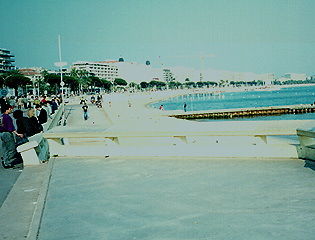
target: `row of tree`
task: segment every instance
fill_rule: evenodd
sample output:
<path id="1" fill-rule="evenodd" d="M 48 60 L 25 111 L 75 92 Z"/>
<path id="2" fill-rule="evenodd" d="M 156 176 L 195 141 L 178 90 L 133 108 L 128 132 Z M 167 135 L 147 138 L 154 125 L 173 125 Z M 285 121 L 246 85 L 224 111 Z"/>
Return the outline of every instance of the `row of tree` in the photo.
<path id="1" fill-rule="evenodd" d="M 184 83 L 173 81 L 166 83 L 158 80 L 154 80 L 147 82 L 144 81 L 139 84 L 132 82 L 128 84 L 124 79 L 117 78 L 113 81 L 102 79 L 91 74 L 85 70 L 80 70 L 72 69 L 69 76 L 63 76 L 63 80 L 66 88 L 75 93 L 79 93 L 94 92 L 96 88 L 100 88 L 107 92 L 115 91 L 120 89 L 143 90 L 153 89 L 157 90 L 172 89 L 182 89 L 186 88 L 190 89 L 195 88 L 209 88 L 215 86 L 223 87 L 228 86 L 238 87 L 243 86 L 261 86 L 265 84 L 262 80 L 246 81 L 235 81 L 221 80 L 218 82 L 205 81 L 193 82 L 187 78 Z M 36 86 L 40 93 L 57 94 L 60 92 L 60 87 L 61 79 L 60 75 L 51 74 L 46 71 L 41 72 L 42 77 L 34 82 L 20 73 L 19 70 L 14 70 L 3 73 L 0 77 L 0 88 L 6 87 L 13 88 L 18 92 L 18 88 L 22 88 L 23 92 L 26 92 L 28 88 L 32 89 Z M 283 82 L 274 81 L 273 84 L 292 84 L 315 83 L 315 80 L 299 81 L 289 80 L 291 81 Z"/>

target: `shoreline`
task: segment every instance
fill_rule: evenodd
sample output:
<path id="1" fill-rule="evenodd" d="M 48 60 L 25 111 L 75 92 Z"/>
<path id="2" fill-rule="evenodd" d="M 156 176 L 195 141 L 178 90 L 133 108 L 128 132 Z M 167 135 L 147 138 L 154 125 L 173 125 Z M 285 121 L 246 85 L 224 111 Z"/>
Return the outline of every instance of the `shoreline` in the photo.
<path id="1" fill-rule="evenodd" d="M 189 95 L 203 93 L 227 93 L 238 92 L 259 91 L 275 91 L 280 90 L 284 88 L 298 87 L 302 87 L 315 86 L 315 84 L 293 84 L 291 85 L 272 85 L 274 86 L 264 88 L 256 86 L 250 87 L 243 87 L 237 88 L 233 87 L 233 88 L 229 87 L 227 88 L 223 87 L 219 88 L 199 89 L 189 89 L 184 92 L 181 93 L 179 92 L 175 94 L 164 94 L 168 96 L 163 96 L 163 98 L 157 99 L 153 100 L 155 101 L 150 101 L 142 105 L 145 107 L 149 109 L 153 109 L 157 110 L 157 108 L 153 108 L 148 106 L 151 104 L 156 103 L 167 99 L 172 98 L 179 96 Z M 168 112 L 180 111 L 182 110 L 165 110 L 163 111 Z M 203 112 L 201 111 L 190 111 L 191 113 L 198 112 Z M 173 91 L 177 91 L 175 90 L 170 90 Z M 211 110 L 207 110 L 205 111 L 209 111 Z"/>
<path id="2" fill-rule="evenodd" d="M 144 124 L 146 123 L 141 121 L 144 120 L 149 123 L 155 120 L 160 122 L 162 119 L 169 122 L 173 120 L 179 123 L 178 121 L 187 122 L 187 120 L 181 120 L 168 117 L 175 114 L 184 114 L 184 110 L 168 110 L 162 111 L 157 108 L 150 108 L 148 105 L 159 101 L 178 96 L 189 94 L 196 94 L 200 93 L 221 91 L 222 92 L 241 92 L 249 88 L 212 88 L 210 89 L 176 90 L 170 90 L 150 92 L 121 93 L 107 94 L 103 96 L 103 106 L 105 111 L 113 122 L 116 122 L 124 124 L 140 124 Z M 299 85 L 284 85 L 272 87 L 263 91 L 275 91 L 283 88 L 315 86 L 315 84 Z M 252 87 L 251 90 L 260 89 L 257 87 Z M 201 111 L 195 111 L 190 113 L 199 112 Z"/>

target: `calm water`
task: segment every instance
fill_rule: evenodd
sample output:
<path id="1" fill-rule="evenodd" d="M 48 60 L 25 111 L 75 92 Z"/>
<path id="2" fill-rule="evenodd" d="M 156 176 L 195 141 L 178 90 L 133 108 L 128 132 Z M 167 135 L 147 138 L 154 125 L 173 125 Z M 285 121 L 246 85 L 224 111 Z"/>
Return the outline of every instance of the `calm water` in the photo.
<path id="1" fill-rule="evenodd" d="M 251 107 L 260 107 L 279 106 L 288 105 L 311 104 L 315 102 L 315 86 L 304 86 L 300 87 L 293 87 L 283 88 L 280 90 L 237 92 L 221 93 L 215 96 L 208 94 L 198 94 L 186 95 L 172 98 L 149 105 L 152 108 L 158 108 L 162 103 L 165 110 L 183 110 L 183 105 L 186 101 L 187 107 L 187 112 L 192 111 L 196 111 L 220 109 L 246 108 Z M 252 118 L 252 120 L 273 120 L 296 119 L 315 119 L 315 113 L 309 113 L 305 114 L 272 116 L 265 116 Z M 248 118 L 239 118 L 231 120 L 251 120 Z M 209 119 L 204 119 L 200 121 L 209 121 Z"/>

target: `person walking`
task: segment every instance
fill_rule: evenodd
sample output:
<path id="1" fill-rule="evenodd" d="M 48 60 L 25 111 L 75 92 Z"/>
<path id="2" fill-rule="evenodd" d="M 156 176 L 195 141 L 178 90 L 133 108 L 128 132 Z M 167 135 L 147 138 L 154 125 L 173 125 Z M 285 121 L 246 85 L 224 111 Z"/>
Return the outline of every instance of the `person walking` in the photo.
<path id="1" fill-rule="evenodd" d="M 186 102 L 185 101 L 183 108 L 184 106 L 184 112 L 186 112 L 187 108 L 186 110 L 187 106 Z"/>
<path id="2" fill-rule="evenodd" d="M 89 118 L 88 113 L 88 106 L 85 102 L 84 105 L 82 107 L 84 114 L 84 120 L 87 120 Z"/>
<path id="3" fill-rule="evenodd" d="M 2 164 L 4 168 L 13 168 L 15 165 L 23 162 L 16 149 L 15 142 L 14 134 L 22 138 L 24 137 L 23 134 L 19 134 L 16 130 L 13 124 L 13 121 L 9 114 L 12 113 L 13 108 L 8 104 L 6 104 L 2 106 L 1 111 L 3 114 L 0 118 L 0 136 L 2 143 L 3 155 L 3 159 Z"/>

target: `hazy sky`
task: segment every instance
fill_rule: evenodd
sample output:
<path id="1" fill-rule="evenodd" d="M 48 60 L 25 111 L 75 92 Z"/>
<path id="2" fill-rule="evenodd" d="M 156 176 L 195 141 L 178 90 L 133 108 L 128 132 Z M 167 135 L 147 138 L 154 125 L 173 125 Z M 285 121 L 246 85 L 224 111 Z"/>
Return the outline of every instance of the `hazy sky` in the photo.
<path id="1" fill-rule="evenodd" d="M 197 69 L 201 69 L 200 59 L 196 57 L 188 57 L 200 54 L 214 54 L 215 57 L 205 59 L 205 68 L 212 68 L 216 70 L 226 70 L 243 72 L 266 73 L 273 73 L 280 76 L 286 73 L 305 73 L 309 75 L 315 75 L 315 0 L 309 0 L 181 0 L 0 0 L 1 19 L 0 30 L 0 47 L 10 50 L 15 56 L 16 67 L 42 67 L 50 69 L 56 69 L 53 63 L 59 61 L 58 44 L 58 35 L 61 35 L 62 56 L 68 67 L 74 61 L 99 61 L 109 59 L 117 60 L 122 55 L 126 61 L 133 61 L 143 63 L 149 59 L 154 67 L 160 67 L 159 62 L 163 62 L 165 67 L 178 66 L 192 67 Z"/>

